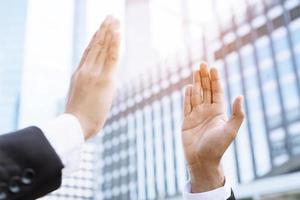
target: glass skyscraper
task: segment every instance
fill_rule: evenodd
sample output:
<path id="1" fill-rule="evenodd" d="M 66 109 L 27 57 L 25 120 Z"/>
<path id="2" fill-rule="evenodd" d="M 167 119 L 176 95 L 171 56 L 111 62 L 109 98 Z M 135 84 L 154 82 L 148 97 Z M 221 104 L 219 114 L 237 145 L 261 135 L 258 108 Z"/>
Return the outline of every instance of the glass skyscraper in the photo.
<path id="1" fill-rule="evenodd" d="M 19 103 L 21 83 L 22 66 L 23 62 L 24 53 L 25 33 L 26 28 L 27 0 L 12 0 L 10 1 L 0 1 L 0 25 L 1 29 L 0 34 L 0 106 L 0 116 L 1 114 L 0 123 L 0 133 L 4 133 L 16 129 L 18 125 Z"/>
<path id="2" fill-rule="evenodd" d="M 160 63 L 136 80 L 122 87 L 114 104 L 107 124 L 103 131 L 102 144 L 103 148 L 101 169 L 103 179 L 99 185 L 98 190 L 102 190 L 104 199 L 173 199 L 180 198 L 182 188 L 188 177 L 181 147 L 180 134 L 182 115 L 182 88 L 191 81 L 192 68 L 202 60 L 213 61 L 221 72 L 227 104 L 229 109 L 235 96 L 242 94 L 245 98 L 246 119 L 236 139 L 224 156 L 223 165 L 227 178 L 232 184 L 238 198 L 247 198 L 279 192 L 287 192 L 289 187 L 284 191 L 280 190 L 290 183 L 290 177 L 299 177 L 300 163 L 299 151 L 300 147 L 300 19 L 300 2 L 295 0 L 277 1 L 258 0 L 254 1 L 239 1 L 242 6 L 230 15 L 227 21 L 220 15 L 217 9 L 222 0 L 213 2 L 215 25 L 213 30 L 205 29 L 197 45 L 201 47 L 200 53 L 201 57 L 193 56 L 198 53 L 191 48 L 177 56 L 169 59 L 174 61 Z M 272 185 L 272 181 L 280 181 L 281 189 Z M 300 182 L 295 180 L 293 187 L 300 189 Z M 162 65 L 176 65 L 168 69 L 162 67 Z M 265 191 L 267 187 L 269 192 Z"/>
<path id="3" fill-rule="evenodd" d="M 65 100 L 61 98 L 57 98 L 58 94 L 52 95 L 50 89 L 54 89 L 56 93 L 60 93 L 62 87 L 56 88 L 53 82 L 57 83 L 62 82 L 65 76 L 70 77 L 70 73 L 79 62 L 85 39 L 85 0 L 56 1 L 14 0 L 0 1 L 0 114 L 0 134 L 13 131 L 21 127 L 36 124 L 37 119 L 46 118 L 50 121 L 52 113 L 56 115 L 63 112 Z M 93 199 L 94 193 L 94 171 L 96 151 L 92 144 L 86 144 L 82 153 L 82 163 L 79 170 L 75 173 L 69 176 L 63 178 L 62 187 L 54 193 L 50 194 L 42 199 Z M 58 49 L 58 41 L 62 41 L 66 47 Z M 54 72 L 56 80 L 52 82 L 49 78 Z M 48 81 L 52 87 L 46 86 Z M 62 85 L 68 86 L 68 81 Z M 39 80 L 46 85 L 39 84 Z M 48 95 L 43 95 L 44 91 Z M 43 108 L 39 107 L 39 103 Z"/>

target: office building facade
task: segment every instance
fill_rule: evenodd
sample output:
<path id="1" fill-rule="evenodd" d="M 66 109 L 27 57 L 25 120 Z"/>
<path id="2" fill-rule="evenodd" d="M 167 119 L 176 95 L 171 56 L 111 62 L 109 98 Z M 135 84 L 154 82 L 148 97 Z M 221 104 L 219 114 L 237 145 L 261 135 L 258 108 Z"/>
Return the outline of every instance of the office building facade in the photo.
<path id="1" fill-rule="evenodd" d="M 0 134 L 13 131 L 20 128 L 34 124 L 37 125 L 46 121 L 63 112 L 65 101 L 65 94 L 68 88 L 70 74 L 78 64 L 85 42 L 86 4 L 85 0 L 50 1 L 22 0 L 12 0 L 8 1 L 0 1 L 0 113 Z M 76 173 L 64 177 L 61 188 L 42 199 L 93 199 L 94 195 L 94 187 L 95 179 L 94 175 L 95 157 L 97 154 L 93 144 L 87 143 L 84 147 L 79 169 Z M 62 44 L 65 48 L 58 48 Z"/>
<path id="2" fill-rule="evenodd" d="M 1 28 L 0 37 L 0 106 L 0 112 L 1 116 L 0 123 L 0 132 L 3 133 L 8 132 L 17 128 L 18 124 L 19 110 L 19 103 L 20 99 L 22 66 L 23 63 L 25 40 L 26 18 L 27 14 L 27 0 L 13 0 L 8 2 L 4 1 L 0 1 L 0 24 Z"/>
<path id="3" fill-rule="evenodd" d="M 236 140 L 226 153 L 223 162 L 223 168 L 238 198 L 260 198 L 273 199 L 268 195 L 293 193 L 300 188 L 299 156 L 300 138 L 300 0 L 253 0 L 238 1 L 238 8 L 227 18 L 223 17 L 217 8 L 224 5 L 223 0 L 213 0 L 213 27 L 199 26 L 198 22 L 190 15 L 191 8 L 196 8 L 196 17 L 201 10 L 196 1 L 164 1 L 163 9 L 169 5 L 179 5 L 163 11 L 168 15 L 167 19 L 158 19 L 160 23 L 166 22 L 170 32 L 177 33 L 181 30 L 174 31 L 169 20 L 180 21 L 183 32 L 184 49 L 179 48 L 176 55 L 154 64 L 157 55 L 152 48 L 150 23 L 155 23 L 149 11 L 151 6 L 148 0 L 127 0 L 126 5 L 125 22 L 129 28 L 126 32 L 127 41 L 126 52 L 130 51 L 122 65 L 134 66 L 151 65 L 146 72 L 123 83 L 118 93 L 108 120 L 102 134 L 85 146 L 79 171 L 71 176 L 65 177 L 61 188 L 44 199 L 122 199 L 126 200 L 165 199 L 181 199 L 181 191 L 188 177 L 182 150 L 180 133 L 182 117 L 182 90 L 186 84 L 190 83 L 192 70 L 203 60 L 215 63 L 221 73 L 229 113 L 232 100 L 237 95 L 242 94 L 245 98 L 246 119 Z M 38 120 L 44 120 L 61 112 L 64 104 L 63 96 L 68 87 L 62 89 L 61 85 L 67 85 L 69 74 L 78 61 L 83 47 L 86 25 L 85 1 L 50 1 L 46 4 L 38 1 L 11 1 L 0 7 L 0 24 L 3 29 L 0 34 L 0 115 L 6 117 L 0 119 L 1 133 L 21 127 Z M 39 58 L 48 63 L 42 67 L 35 59 L 41 49 L 38 31 L 43 24 L 36 20 L 38 16 L 47 19 L 47 34 L 52 33 L 51 38 L 61 38 L 65 46 L 73 46 L 72 50 L 55 51 L 50 40 L 46 43 L 51 51 Z M 27 31 L 27 45 L 25 66 L 22 70 L 25 37 Z M 40 98 L 46 96 L 45 102 L 32 102 L 32 97 Z M 56 9 L 56 15 L 47 15 L 51 6 Z M 49 76 L 58 72 L 62 75 L 50 80 Z M 134 67 L 127 71 L 124 67 L 122 75 L 129 71 L 135 73 Z M 179 16 L 176 8 L 182 8 Z M 29 4 L 31 13 L 26 13 Z M 8 4 L 14 10 L 6 9 Z M 43 88 L 53 88 L 49 92 Z M 43 8 L 46 13 L 39 13 Z M 59 23 L 62 28 L 56 28 Z M 27 24 L 28 16 L 31 21 Z M 42 116 L 40 110 L 44 111 Z"/>
<path id="4" fill-rule="evenodd" d="M 99 188 L 103 194 L 103 199 L 173 199 L 180 198 L 182 188 L 188 177 L 181 148 L 180 133 L 182 117 L 182 89 L 186 84 L 191 82 L 192 69 L 202 60 L 207 60 L 215 63 L 221 73 L 229 115 L 231 104 L 234 97 L 240 94 L 244 95 L 246 118 L 238 136 L 224 156 L 223 167 L 226 175 L 236 192 L 238 198 L 267 198 L 269 194 L 286 193 L 300 188 L 299 173 L 300 100 L 300 2 L 295 0 L 275 1 L 258 0 L 256 1 L 241 1 L 245 8 L 239 8 L 241 13 L 230 15 L 228 22 L 223 22 L 222 16 L 218 16 L 218 10 L 214 14 L 215 21 L 214 34 L 207 28 L 196 43 L 201 49 L 199 54 L 191 48 L 185 51 L 180 51 L 177 56 L 158 64 L 138 79 L 123 85 L 113 106 L 111 114 L 103 132 L 102 143 L 102 161 L 101 168 L 103 177 Z M 214 2 L 213 7 L 217 8 L 221 0 Z M 173 65 L 169 69 L 165 65 Z"/>

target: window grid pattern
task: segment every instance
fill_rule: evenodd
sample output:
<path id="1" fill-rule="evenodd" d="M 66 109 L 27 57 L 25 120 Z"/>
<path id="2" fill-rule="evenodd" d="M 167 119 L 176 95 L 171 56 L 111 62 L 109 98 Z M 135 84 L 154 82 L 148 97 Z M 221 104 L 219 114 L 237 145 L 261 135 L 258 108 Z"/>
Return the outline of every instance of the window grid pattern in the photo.
<path id="1" fill-rule="evenodd" d="M 81 156 L 81 160 L 79 164 L 79 169 L 74 173 L 70 175 L 63 178 L 61 187 L 57 190 L 50 194 L 45 197 L 45 199 L 50 200 L 58 199 L 71 200 L 90 200 L 94 199 L 94 183 L 96 183 L 96 178 L 94 177 L 96 164 L 96 157 L 97 153 L 95 144 L 89 143 L 84 146 Z"/>
<path id="2" fill-rule="evenodd" d="M 203 41 L 203 48 L 206 53 L 200 58 L 205 59 L 208 52 L 212 51 L 214 55 L 213 61 L 218 63 L 223 80 L 227 104 L 230 107 L 233 98 L 238 94 L 243 94 L 245 98 L 246 121 L 241 129 L 239 136 L 230 149 L 228 159 L 224 162 L 232 162 L 235 167 L 236 184 L 242 184 L 250 182 L 267 175 L 273 175 L 287 172 L 280 168 L 299 155 L 300 135 L 300 117 L 299 86 L 300 62 L 299 58 L 300 52 L 300 4 L 287 8 L 284 2 L 268 4 L 259 0 L 261 11 L 255 14 L 251 9 L 246 10 L 246 15 L 242 25 L 233 19 L 230 28 L 219 27 L 219 38 L 214 42 L 219 43 L 218 48 L 212 50 Z M 115 101 L 106 127 L 111 127 L 122 118 L 131 118 L 133 127 L 125 133 L 118 130 L 114 133 L 106 132 L 102 141 L 104 147 L 112 140 L 111 136 L 118 138 L 123 134 L 133 134 L 132 145 L 135 152 L 132 161 L 129 165 L 135 165 L 135 172 L 129 182 L 122 184 L 133 185 L 128 195 L 132 199 L 170 199 L 176 196 L 180 196 L 182 186 L 188 177 L 185 166 L 180 144 L 180 132 L 182 96 L 182 88 L 191 81 L 191 71 L 195 64 L 199 63 L 199 57 L 192 60 L 193 56 L 187 55 L 185 61 L 180 60 L 176 69 L 165 69 L 159 74 L 161 64 L 147 74 L 150 78 L 141 77 L 137 85 L 125 85 L 119 93 L 119 98 Z M 271 17 L 266 18 L 264 24 L 256 25 L 253 21 L 265 16 L 275 8 L 284 8 L 283 12 Z M 111 184 L 103 191 L 114 191 L 115 187 L 119 188 L 123 186 L 104 180 L 103 185 Z M 106 174 L 108 169 L 117 171 L 121 169 L 120 165 L 103 167 L 102 174 Z M 103 199 L 122 199 L 122 196 L 112 193 Z M 246 25 L 249 29 L 241 35 L 239 28 Z M 234 39 L 230 42 L 224 40 L 229 35 L 234 35 Z M 113 152 L 103 154 L 103 159 L 113 156 Z M 116 146 L 114 151 L 120 151 L 120 146 Z M 155 79 L 150 77 L 155 74 Z"/>

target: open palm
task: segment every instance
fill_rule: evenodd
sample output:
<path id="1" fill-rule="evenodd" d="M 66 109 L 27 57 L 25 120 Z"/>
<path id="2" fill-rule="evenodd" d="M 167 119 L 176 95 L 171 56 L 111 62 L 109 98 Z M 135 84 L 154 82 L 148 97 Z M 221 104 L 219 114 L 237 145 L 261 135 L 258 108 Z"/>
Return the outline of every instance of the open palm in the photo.
<path id="1" fill-rule="evenodd" d="M 219 76 L 216 68 L 211 68 L 209 72 L 207 64 L 201 64 L 200 70 L 195 71 L 193 75 L 193 84 L 186 87 L 184 110 L 184 118 L 182 130 L 182 140 L 185 154 L 189 167 L 193 167 L 204 162 L 219 164 L 220 161 L 225 151 L 234 139 L 243 120 L 244 115 L 242 109 L 242 97 L 237 97 L 234 102 L 232 110 L 233 112 L 232 116 L 229 120 L 225 112 L 223 93 Z"/>
<path id="2" fill-rule="evenodd" d="M 117 80 L 116 79 L 117 62 L 119 57 L 120 38 L 119 29 L 119 21 L 111 16 L 108 16 L 95 34 L 85 51 L 78 67 L 73 75 L 71 83 L 65 112 L 77 116 L 84 131 L 85 139 L 87 139 L 95 135 L 103 127 L 112 103 Z"/>

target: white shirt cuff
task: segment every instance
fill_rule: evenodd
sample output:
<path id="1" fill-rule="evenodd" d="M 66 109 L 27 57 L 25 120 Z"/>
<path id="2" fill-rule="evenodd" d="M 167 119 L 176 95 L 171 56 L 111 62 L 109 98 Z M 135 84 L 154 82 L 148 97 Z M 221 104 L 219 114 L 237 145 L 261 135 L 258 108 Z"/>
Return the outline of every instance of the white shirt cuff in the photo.
<path id="1" fill-rule="evenodd" d="M 70 114 L 63 114 L 51 121 L 41 125 L 39 127 L 43 132 L 45 136 L 60 158 L 65 167 L 62 172 L 64 176 L 68 175 L 79 169 L 79 165 L 81 156 L 81 152 L 83 147 L 84 141 L 84 136 L 82 128 L 77 118 Z"/>
<path id="2" fill-rule="evenodd" d="M 225 181 L 225 185 L 222 187 L 209 191 L 201 193 L 191 193 L 191 184 L 189 180 L 185 187 L 184 186 L 183 194 L 184 200 L 227 200 L 231 195 L 231 188 L 228 182 L 229 181 Z"/>

